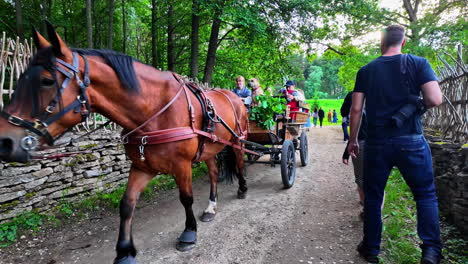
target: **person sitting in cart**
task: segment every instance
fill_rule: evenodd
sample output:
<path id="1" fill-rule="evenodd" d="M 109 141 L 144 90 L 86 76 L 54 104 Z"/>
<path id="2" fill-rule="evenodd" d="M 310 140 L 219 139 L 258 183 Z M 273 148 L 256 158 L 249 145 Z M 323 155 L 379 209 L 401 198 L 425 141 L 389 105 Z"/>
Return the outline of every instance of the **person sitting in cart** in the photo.
<path id="1" fill-rule="evenodd" d="M 242 76 L 238 76 L 236 79 L 236 88 L 232 91 L 237 95 L 238 95 L 247 107 L 250 106 L 250 105 L 252 101 L 252 93 L 245 85 L 245 78 Z"/>
<path id="2" fill-rule="evenodd" d="M 299 102 L 301 102 L 305 101 L 304 95 L 298 91 L 295 90 L 295 85 L 294 81 L 290 80 L 288 80 L 285 85 L 286 88 L 280 89 L 280 93 L 284 95 L 287 101 L 287 105 L 289 105 L 291 111 L 298 111 L 299 109 Z"/>

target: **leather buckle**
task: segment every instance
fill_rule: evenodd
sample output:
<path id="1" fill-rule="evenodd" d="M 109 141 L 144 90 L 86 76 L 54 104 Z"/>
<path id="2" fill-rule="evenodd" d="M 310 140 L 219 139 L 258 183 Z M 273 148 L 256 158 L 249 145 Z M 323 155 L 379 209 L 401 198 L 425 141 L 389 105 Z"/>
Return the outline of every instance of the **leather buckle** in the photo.
<path id="1" fill-rule="evenodd" d="M 47 125 L 46 124 L 39 120 L 35 120 L 34 123 L 33 127 L 36 129 L 40 130 L 47 127 Z"/>
<path id="2" fill-rule="evenodd" d="M 16 126 L 20 126 L 22 124 L 20 123 L 24 121 L 24 120 L 18 117 L 14 116 L 13 117 L 12 115 L 8 117 L 8 122 Z"/>
<path id="3" fill-rule="evenodd" d="M 45 110 L 47 113 L 52 114 L 53 112 L 53 107 L 50 105 L 48 106 L 47 107 Z"/>
<path id="4" fill-rule="evenodd" d="M 77 99 L 81 104 L 85 104 L 88 102 L 86 100 L 81 98 L 81 95 L 79 95 L 78 94 Z"/>

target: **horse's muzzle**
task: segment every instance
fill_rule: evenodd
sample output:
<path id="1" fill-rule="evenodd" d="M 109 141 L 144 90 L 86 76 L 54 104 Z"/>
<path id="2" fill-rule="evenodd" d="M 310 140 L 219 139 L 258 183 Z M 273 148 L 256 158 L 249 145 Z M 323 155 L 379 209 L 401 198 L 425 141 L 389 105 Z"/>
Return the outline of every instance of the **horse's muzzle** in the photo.
<path id="1" fill-rule="evenodd" d="M 30 160 L 30 156 L 28 151 L 23 148 L 16 142 L 14 138 L 8 137 L 0 137 L 0 160 L 1 160 L 9 162 L 16 162 L 25 163 L 29 161 Z M 29 142 L 24 142 L 27 143 L 32 144 Z M 24 141 L 26 140 L 21 140 Z"/>

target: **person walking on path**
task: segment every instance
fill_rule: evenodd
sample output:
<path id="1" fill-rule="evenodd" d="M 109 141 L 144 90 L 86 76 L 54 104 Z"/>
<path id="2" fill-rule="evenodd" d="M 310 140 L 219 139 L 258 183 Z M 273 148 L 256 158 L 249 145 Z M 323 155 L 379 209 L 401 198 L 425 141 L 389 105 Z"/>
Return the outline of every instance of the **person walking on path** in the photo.
<path id="1" fill-rule="evenodd" d="M 332 112 L 330 108 L 327 115 L 328 121 L 328 123 L 332 123 Z"/>
<path id="2" fill-rule="evenodd" d="M 318 113 L 317 108 L 315 108 L 312 114 L 314 127 L 318 126 L 317 125 L 317 120 L 319 117 Z"/>
<path id="3" fill-rule="evenodd" d="M 321 128 L 323 124 L 323 121 L 325 114 L 321 106 L 318 112 L 318 114 L 320 125 Z"/>
<path id="4" fill-rule="evenodd" d="M 353 157 L 352 160 L 354 170 L 355 182 L 357 185 L 357 191 L 359 195 L 359 204 L 364 207 L 364 194 L 363 185 L 364 157 L 364 147 L 365 139 L 367 135 L 367 120 L 366 116 L 365 111 L 363 111 L 362 120 L 358 135 L 358 142 L 361 147 L 359 152 L 356 158 Z M 342 105 L 340 112 L 342 116 L 349 116 L 351 107 L 352 99 L 352 92 L 349 92 L 346 96 Z M 342 162 L 346 165 L 348 165 L 350 156 L 347 151 L 349 144 L 349 140 L 342 157 Z M 364 211 L 360 211 L 360 218 L 363 219 L 364 217 Z"/>
<path id="5" fill-rule="evenodd" d="M 337 123 L 338 120 L 336 111 L 334 108 L 333 113 L 333 123 Z"/>
<path id="6" fill-rule="evenodd" d="M 439 264 L 442 257 L 442 245 L 440 237 L 438 203 L 435 189 L 431 155 L 429 147 L 422 133 L 421 116 L 426 108 L 434 107 L 442 104 L 442 94 L 434 72 L 425 58 L 400 53 L 405 43 L 405 29 L 397 25 L 393 25 L 386 28 L 382 35 L 381 42 L 381 56 L 363 67 L 358 71 L 354 90 L 352 97 L 351 118 L 351 136 L 348 148 L 348 153 L 355 158 L 359 155 L 360 147 L 358 140 L 358 133 L 361 122 L 364 100 L 366 105 L 367 123 L 367 135 L 364 156 L 364 192 L 365 196 L 364 211 L 364 237 L 357 249 L 361 257 L 372 263 L 379 263 L 378 256 L 380 249 L 382 227 L 381 212 L 380 208 L 383 200 L 384 189 L 390 173 L 394 165 L 398 168 L 412 191 L 416 202 L 418 234 L 422 242 L 421 247 L 422 251 L 421 264 Z M 411 102 L 410 98 L 418 97 L 422 93 L 423 98 Z"/>

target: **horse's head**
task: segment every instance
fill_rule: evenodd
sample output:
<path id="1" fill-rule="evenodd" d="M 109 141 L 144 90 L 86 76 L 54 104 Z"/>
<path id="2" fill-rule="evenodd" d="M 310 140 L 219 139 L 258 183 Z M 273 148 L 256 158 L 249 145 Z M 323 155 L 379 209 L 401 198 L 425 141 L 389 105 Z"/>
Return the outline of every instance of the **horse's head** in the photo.
<path id="1" fill-rule="evenodd" d="M 20 77 L 16 85 L 10 104 L 3 109 L 0 114 L 0 160 L 22 162 L 26 162 L 31 159 L 31 153 L 37 146 L 45 143 L 52 145 L 56 137 L 83 120 L 87 115 L 90 109 L 86 89 L 89 84 L 88 67 L 86 59 L 71 51 L 55 31 L 52 25 L 47 23 L 48 33 L 50 42 L 40 35 L 37 31 L 33 29 L 33 38 L 37 48 L 37 52 L 26 69 Z"/>

